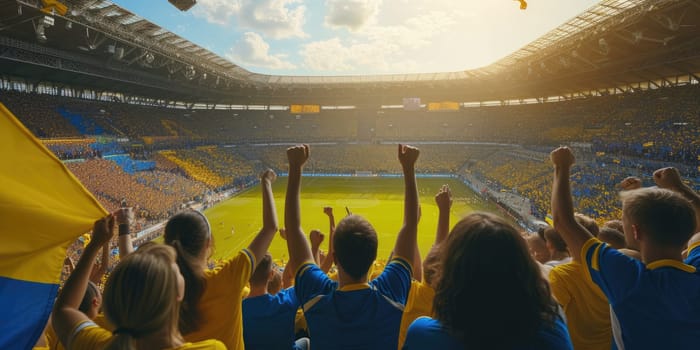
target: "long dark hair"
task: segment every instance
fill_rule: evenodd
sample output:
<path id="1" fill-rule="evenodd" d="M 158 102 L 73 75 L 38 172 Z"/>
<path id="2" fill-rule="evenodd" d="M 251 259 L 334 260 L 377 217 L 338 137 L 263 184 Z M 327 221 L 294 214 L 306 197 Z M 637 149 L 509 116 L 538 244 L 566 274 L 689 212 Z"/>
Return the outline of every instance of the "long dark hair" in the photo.
<path id="1" fill-rule="evenodd" d="M 544 324 L 553 322 L 557 312 L 556 302 L 552 298 L 548 284 L 542 276 L 539 267 L 531 257 L 524 240 L 513 226 L 501 218 L 487 213 L 473 213 L 459 221 L 453 228 L 442 248 L 442 270 L 438 275 L 437 287 L 433 305 L 435 318 L 454 336 L 464 344 L 465 349 L 507 349 L 532 339 Z"/>
<path id="2" fill-rule="evenodd" d="M 198 305 L 206 287 L 206 282 L 204 271 L 201 266 L 201 256 L 205 251 L 211 236 L 209 224 L 203 214 L 193 210 L 189 210 L 172 216 L 167 222 L 164 235 L 165 243 L 174 247 L 177 252 L 177 263 L 185 280 L 185 294 L 180 307 L 179 328 L 180 332 L 185 335 L 198 330 L 202 317 Z"/>

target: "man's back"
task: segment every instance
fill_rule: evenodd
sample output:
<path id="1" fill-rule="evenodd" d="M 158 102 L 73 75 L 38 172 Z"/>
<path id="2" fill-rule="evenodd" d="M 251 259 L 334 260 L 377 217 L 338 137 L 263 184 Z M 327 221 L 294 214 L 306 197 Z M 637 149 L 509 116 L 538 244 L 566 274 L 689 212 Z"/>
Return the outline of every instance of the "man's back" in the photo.
<path id="1" fill-rule="evenodd" d="M 293 348 L 295 340 L 294 324 L 297 310 L 299 306 L 294 288 L 290 288 L 281 291 L 275 295 L 266 294 L 251 298 L 244 299 L 242 304 L 243 316 L 243 330 L 246 349 L 283 349 L 288 350 Z"/>
<path id="2" fill-rule="evenodd" d="M 394 258 L 379 277 L 368 284 L 353 284 L 339 288 L 337 283 L 329 279 L 316 265 L 308 264 L 300 268 L 296 281 L 297 295 L 303 306 L 314 348 L 325 349 L 389 349 L 393 350 L 397 349 L 399 329 L 404 306 L 407 299 L 411 283 L 411 267 L 404 259 Z"/>
<path id="3" fill-rule="evenodd" d="M 608 298 L 612 311 L 611 317 L 614 337 L 619 349 L 679 349 L 700 344 L 700 266 L 693 266 L 674 260 L 660 260 L 644 265 L 643 263 L 625 256 L 595 239 L 591 239 L 585 245 L 582 253 L 594 282 L 599 285 Z M 700 246 L 690 252 L 688 261 L 699 261 L 691 258 L 700 254 Z"/>

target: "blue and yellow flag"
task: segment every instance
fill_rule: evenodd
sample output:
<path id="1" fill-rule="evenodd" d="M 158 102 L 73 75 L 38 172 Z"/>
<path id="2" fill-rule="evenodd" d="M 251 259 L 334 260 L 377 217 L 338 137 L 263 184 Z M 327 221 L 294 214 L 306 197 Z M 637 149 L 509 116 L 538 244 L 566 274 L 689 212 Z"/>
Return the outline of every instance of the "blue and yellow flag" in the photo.
<path id="1" fill-rule="evenodd" d="M 0 309 L 0 349 L 27 349 L 32 347 L 43 331 L 57 293 L 62 265 L 68 245 L 80 235 L 90 231 L 95 220 L 108 213 L 97 201 L 52 153 L 47 149 L 24 127 L 4 105 L 0 104 L 0 148 L 2 156 L 0 163 Z"/>

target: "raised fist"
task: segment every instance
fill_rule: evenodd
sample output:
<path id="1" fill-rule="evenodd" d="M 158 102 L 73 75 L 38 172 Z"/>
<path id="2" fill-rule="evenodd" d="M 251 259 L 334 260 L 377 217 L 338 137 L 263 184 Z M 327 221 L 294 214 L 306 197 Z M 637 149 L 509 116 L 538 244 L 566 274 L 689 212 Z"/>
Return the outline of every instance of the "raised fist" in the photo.
<path id="1" fill-rule="evenodd" d="M 276 174 L 273 170 L 269 169 L 267 169 L 261 173 L 260 177 L 263 182 L 273 183 L 276 179 Z"/>
<path id="2" fill-rule="evenodd" d="M 672 167 L 667 167 L 656 170 L 653 174 L 653 178 L 658 187 L 666 189 L 677 189 L 683 186 L 680 174 L 676 168 Z"/>
<path id="3" fill-rule="evenodd" d="M 287 156 L 289 163 L 290 167 L 301 167 L 307 160 L 309 156 L 309 146 L 306 144 L 302 145 L 299 145 L 291 147 L 287 149 Z"/>
<path id="4" fill-rule="evenodd" d="M 420 153 L 418 148 L 407 145 L 399 144 L 398 147 L 398 157 L 402 167 L 407 168 L 413 167 Z"/>
<path id="5" fill-rule="evenodd" d="M 565 147 L 560 147 L 551 152 L 550 157 L 552 162 L 556 167 L 567 168 L 572 166 L 575 162 L 575 158 L 570 148 L 563 146 Z"/>
<path id="6" fill-rule="evenodd" d="M 117 225 L 118 224 L 125 224 L 130 225 L 133 221 L 134 219 L 133 208 L 129 207 L 122 207 L 115 212 Z"/>
<path id="7" fill-rule="evenodd" d="M 333 211 L 332 207 L 324 207 L 323 210 L 324 214 L 326 214 L 328 216 L 333 216 Z"/>
<path id="8" fill-rule="evenodd" d="M 620 187 L 624 190 L 626 191 L 638 189 L 642 187 L 642 180 L 636 177 L 627 177 L 620 182 Z"/>
<path id="9" fill-rule="evenodd" d="M 101 246 L 110 241 L 114 234 L 114 225 L 115 217 L 110 214 L 100 219 L 95 222 L 93 230 L 91 239 L 91 243 L 97 246 Z"/>
<path id="10" fill-rule="evenodd" d="M 315 229 L 310 231 L 310 239 L 312 246 L 320 246 L 320 245 L 323 241 L 325 239 L 325 235 L 318 230 L 315 230 Z"/>

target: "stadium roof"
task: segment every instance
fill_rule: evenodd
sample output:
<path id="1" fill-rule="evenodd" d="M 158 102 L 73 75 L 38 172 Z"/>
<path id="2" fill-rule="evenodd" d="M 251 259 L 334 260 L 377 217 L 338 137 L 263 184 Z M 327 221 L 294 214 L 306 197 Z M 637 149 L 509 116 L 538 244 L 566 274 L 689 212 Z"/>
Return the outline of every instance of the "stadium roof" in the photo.
<path id="1" fill-rule="evenodd" d="M 284 76 L 253 73 L 106 0 L 64 0 L 69 10 L 65 15 L 49 14 L 56 24 L 42 29 L 42 39 L 37 31 L 45 16 L 38 0 L 0 1 L 0 46 L 1 74 L 25 77 L 35 81 L 50 81 L 105 90 L 115 90 L 157 98 L 216 103 L 267 104 L 311 103 L 330 104 L 401 104 L 401 97 L 420 97 L 425 100 L 452 100 L 461 102 L 537 98 L 562 95 L 651 81 L 655 84 L 664 84 L 664 79 L 684 75 L 693 77 L 700 69 L 700 4 L 694 0 L 605 0 L 505 58 L 483 68 L 456 72 L 353 76 Z M 65 69 L 67 60 L 73 69 Z"/>

